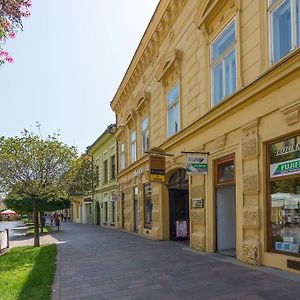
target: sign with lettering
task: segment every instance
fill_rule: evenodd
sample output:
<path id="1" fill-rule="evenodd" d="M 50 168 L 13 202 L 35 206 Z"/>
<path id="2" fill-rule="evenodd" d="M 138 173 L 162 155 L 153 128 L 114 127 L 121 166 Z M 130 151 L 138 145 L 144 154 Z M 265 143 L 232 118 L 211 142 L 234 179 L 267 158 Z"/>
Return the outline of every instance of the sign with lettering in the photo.
<path id="1" fill-rule="evenodd" d="M 149 169 L 148 170 L 148 166 L 143 166 L 145 167 L 142 167 L 138 169 L 134 170 L 134 177 L 136 177 L 144 173 L 145 171 L 146 173 Z"/>
<path id="2" fill-rule="evenodd" d="M 192 208 L 202 208 L 204 207 L 203 198 L 192 198 Z"/>
<path id="3" fill-rule="evenodd" d="M 295 152 L 300 151 L 300 145 L 298 144 L 294 144 L 296 145 L 291 145 L 286 147 L 277 149 L 276 154 L 276 156 L 280 156 L 291 153 Z"/>
<path id="4" fill-rule="evenodd" d="M 295 159 L 278 163 L 277 163 L 270 165 L 270 177 L 272 178 L 281 176 L 285 176 L 289 175 L 296 174 L 300 173 L 300 159 L 298 158 L 299 159 Z"/>
<path id="5" fill-rule="evenodd" d="M 165 157 L 163 156 L 157 156 L 151 155 L 149 159 L 150 161 L 150 181 L 157 182 L 164 182 L 165 180 Z"/>
<path id="6" fill-rule="evenodd" d="M 190 153 L 192 154 L 187 154 L 186 159 L 186 172 L 188 175 L 207 174 L 208 172 L 208 155 L 206 154 Z"/>
<path id="7" fill-rule="evenodd" d="M 82 200 L 84 200 L 84 203 L 88 203 L 93 202 L 92 197 L 86 197 Z"/>

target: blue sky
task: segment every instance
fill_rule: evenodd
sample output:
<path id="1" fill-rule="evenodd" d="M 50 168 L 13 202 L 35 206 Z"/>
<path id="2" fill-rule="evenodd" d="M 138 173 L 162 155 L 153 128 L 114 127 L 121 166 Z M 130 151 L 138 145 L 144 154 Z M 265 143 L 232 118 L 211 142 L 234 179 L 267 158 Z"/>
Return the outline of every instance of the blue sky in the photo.
<path id="1" fill-rule="evenodd" d="M 158 0 L 33 0 L 32 15 L 29 19 L 24 20 L 24 31 L 18 33 L 16 39 L 8 42 L 6 48 L 16 61 L 12 64 L 5 64 L 0 70 L 0 100 L 1 104 L 0 135 L 9 136 L 19 135 L 22 129 L 33 129 L 36 121 L 41 122 L 41 131 L 43 136 L 60 130 L 62 140 L 68 144 L 78 147 L 79 152 L 83 152 L 87 146 L 93 143 L 109 124 L 115 122 L 115 117 L 109 105 L 122 79 L 143 34 L 158 3 Z"/>

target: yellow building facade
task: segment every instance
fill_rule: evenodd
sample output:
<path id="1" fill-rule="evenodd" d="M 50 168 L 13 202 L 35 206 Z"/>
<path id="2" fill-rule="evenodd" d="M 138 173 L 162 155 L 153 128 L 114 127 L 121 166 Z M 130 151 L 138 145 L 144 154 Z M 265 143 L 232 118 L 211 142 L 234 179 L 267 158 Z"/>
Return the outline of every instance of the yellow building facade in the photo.
<path id="1" fill-rule="evenodd" d="M 300 196 L 299 138 L 300 78 L 299 29 L 297 23 L 299 11 L 294 0 L 177 0 L 161 0 L 152 18 L 124 77 L 110 105 L 117 116 L 117 137 L 120 228 L 159 240 L 187 240 L 193 249 L 209 252 L 218 252 L 235 256 L 241 261 L 254 265 L 265 265 L 300 273 Z M 208 173 L 204 175 L 186 175 L 186 152 L 208 153 Z M 153 157 L 162 161 L 158 178 L 153 177 L 156 170 L 151 161 Z"/>

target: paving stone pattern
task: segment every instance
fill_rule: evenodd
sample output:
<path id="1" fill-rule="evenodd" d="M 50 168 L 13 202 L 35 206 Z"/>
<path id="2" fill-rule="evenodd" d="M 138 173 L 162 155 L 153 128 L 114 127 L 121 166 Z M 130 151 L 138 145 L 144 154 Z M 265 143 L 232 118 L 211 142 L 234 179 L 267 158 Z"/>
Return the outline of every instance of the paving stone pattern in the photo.
<path id="1" fill-rule="evenodd" d="M 185 245 L 179 242 L 149 240 L 135 235 L 112 229 L 91 225 L 66 223 L 62 225 L 61 232 L 53 234 L 58 241 L 58 259 L 56 277 L 53 287 L 52 299 L 153 299 L 157 300 L 162 299 L 218 299 L 222 300 L 237 299 L 249 300 L 270 299 L 300 299 L 300 276 L 294 275 L 280 271 L 274 272 L 270 270 L 266 273 L 262 268 L 246 266 L 234 259 L 230 259 L 216 254 L 200 254 L 191 250 Z"/>

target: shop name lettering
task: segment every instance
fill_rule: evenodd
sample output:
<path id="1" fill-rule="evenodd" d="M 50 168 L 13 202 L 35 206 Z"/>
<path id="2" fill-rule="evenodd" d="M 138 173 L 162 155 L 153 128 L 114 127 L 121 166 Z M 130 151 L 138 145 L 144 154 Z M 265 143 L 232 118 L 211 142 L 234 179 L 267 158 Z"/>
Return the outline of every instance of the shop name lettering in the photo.
<path id="1" fill-rule="evenodd" d="M 274 174 L 274 175 L 281 174 L 287 172 L 292 172 L 299 171 L 300 169 L 300 160 L 296 160 L 298 161 L 291 162 L 280 164 L 278 165 Z"/>
<path id="2" fill-rule="evenodd" d="M 284 148 L 278 149 L 276 153 L 276 156 L 279 156 L 287 154 L 293 152 L 300 151 L 300 144 L 295 144 L 297 145 L 292 145 Z"/>
<path id="3" fill-rule="evenodd" d="M 143 173 L 148 171 L 149 170 L 147 165 L 146 167 L 145 165 L 145 167 L 138 169 L 134 171 L 134 175 L 135 177 L 140 175 L 143 174 Z"/>

